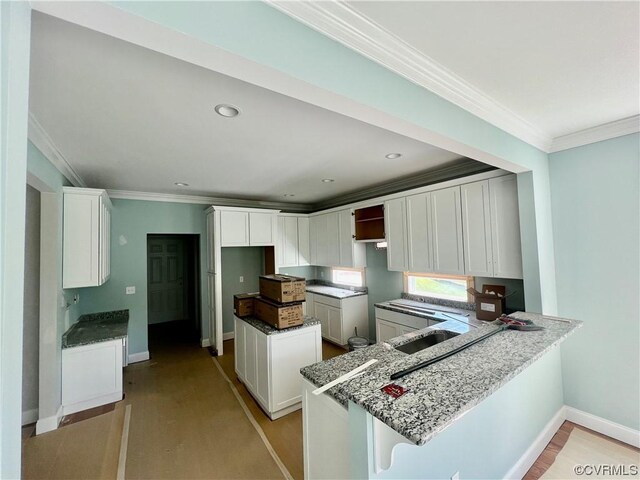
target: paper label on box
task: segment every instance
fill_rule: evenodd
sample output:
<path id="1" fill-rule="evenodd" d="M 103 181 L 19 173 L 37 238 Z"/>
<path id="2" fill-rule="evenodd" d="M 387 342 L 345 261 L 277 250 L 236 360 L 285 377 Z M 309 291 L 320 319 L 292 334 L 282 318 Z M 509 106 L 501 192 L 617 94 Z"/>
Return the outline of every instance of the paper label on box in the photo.
<path id="1" fill-rule="evenodd" d="M 495 312 L 495 305 L 490 303 L 483 303 L 481 302 L 480 306 L 483 311 Z"/>

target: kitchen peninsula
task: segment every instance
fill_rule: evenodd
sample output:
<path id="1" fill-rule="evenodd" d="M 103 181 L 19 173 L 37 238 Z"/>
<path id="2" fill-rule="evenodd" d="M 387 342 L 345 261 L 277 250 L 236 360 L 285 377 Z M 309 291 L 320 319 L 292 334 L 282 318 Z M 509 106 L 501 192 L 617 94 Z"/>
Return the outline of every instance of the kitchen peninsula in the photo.
<path id="1" fill-rule="evenodd" d="M 303 411 L 305 478 L 457 478 L 503 478 L 509 475 L 518 476 L 518 461 L 550 423 L 554 422 L 563 403 L 559 344 L 582 324 L 578 321 L 519 312 L 511 316 L 545 327 L 542 331 L 527 332 L 506 330 L 439 362 L 396 380 L 395 384 L 403 388 L 405 393 L 396 399 L 381 389 L 392 382 L 389 375 L 449 351 L 497 328 L 495 324 L 451 319 L 336 358 L 303 368 Z M 460 334 L 409 356 L 395 348 L 438 330 L 446 330 Z M 312 394 L 313 390 L 365 363 L 372 358 L 378 361 L 361 374 L 318 395 Z"/>

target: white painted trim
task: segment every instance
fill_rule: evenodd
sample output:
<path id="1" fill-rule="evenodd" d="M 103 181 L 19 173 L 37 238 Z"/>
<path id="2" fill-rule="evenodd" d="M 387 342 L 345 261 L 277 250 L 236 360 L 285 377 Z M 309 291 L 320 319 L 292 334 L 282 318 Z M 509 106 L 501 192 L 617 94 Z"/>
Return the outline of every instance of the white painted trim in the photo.
<path id="1" fill-rule="evenodd" d="M 630 117 L 583 130 L 570 134 L 554 138 L 549 152 L 552 153 L 589 144 L 598 142 L 626 135 L 640 132 L 640 114 Z"/>
<path id="2" fill-rule="evenodd" d="M 530 446 L 520 458 L 505 475 L 504 479 L 522 479 L 546 447 L 565 420 L 565 411 L 566 407 L 562 406 L 546 425 Z"/>
<path id="3" fill-rule="evenodd" d="M 266 0 L 267 3 L 286 14 L 394 72 L 518 138 L 546 152 L 552 143 L 552 138 L 503 105 L 390 32 L 386 30 L 342 1 L 335 0 L 319 2 L 298 2 L 274 0 Z"/>
<path id="4" fill-rule="evenodd" d="M 131 406 L 129 403 L 126 407 L 122 433 L 121 438 L 119 455 L 117 475 L 116 480 L 125 480 L 126 465 L 128 445 L 129 434 L 131 413 Z"/>
<path id="5" fill-rule="evenodd" d="M 38 421 L 38 408 L 33 409 L 27 410 L 22 412 L 22 426 L 34 423 Z"/>
<path id="6" fill-rule="evenodd" d="M 201 347 L 204 348 L 211 346 L 211 342 L 209 338 L 203 338 L 205 339 L 201 339 Z"/>
<path id="7" fill-rule="evenodd" d="M 63 416 L 63 409 L 62 405 L 60 405 L 56 414 L 56 415 L 38 419 L 36 426 L 36 435 L 38 435 L 52 431 L 58 428 L 60 422 Z"/>
<path id="8" fill-rule="evenodd" d="M 145 351 L 145 352 L 134 353 L 128 355 L 128 363 L 130 364 L 144 361 L 149 360 L 150 356 L 149 351 Z"/>
<path id="9" fill-rule="evenodd" d="M 565 405 L 566 415 L 566 419 L 587 428 L 640 449 L 640 431 L 636 430 L 630 428 L 583 411 Z"/>
<path id="10" fill-rule="evenodd" d="M 224 341 L 234 339 L 235 337 L 235 332 L 233 331 L 229 332 L 225 332 L 223 335 L 223 339 Z"/>
<path id="11" fill-rule="evenodd" d="M 39 123 L 33 113 L 29 112 L 28 131 L 28 138 L 42 153 L 75 187 L 86 187 L 86 184 L 82 178 L 73 168 L 62 153 L 55 144 L 49 135 Z"/>

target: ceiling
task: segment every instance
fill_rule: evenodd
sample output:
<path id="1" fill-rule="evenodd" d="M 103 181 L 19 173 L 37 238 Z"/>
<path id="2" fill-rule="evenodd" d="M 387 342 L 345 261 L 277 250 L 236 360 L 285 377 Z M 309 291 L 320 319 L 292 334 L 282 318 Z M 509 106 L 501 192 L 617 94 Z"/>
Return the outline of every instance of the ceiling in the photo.
<path id="1" fill-rule="evenodd" d="M 316 203 L 398 178 L 467 161 L 455 154 L 288 97 L 34 11 L 33 18 L 30 93 L 30 111 L 71 166 L 89 187 L 134 191 L 211 196 L 303 203 Z M 213 107 L 222 102 L 240 107 L 241 115 L 230 119 L 216 115 Z M 390 160 L 384 156 L 392 152 L 402 152 L 402 158 Z M 189 183 L 188 188 L 174 186 L 175 182 Z M 325 178 L 335 179 L 330 183 L 322 183 Z"/>
<path id="2" fill-rule="evenodd" d="M 335 2 L 314 2 L 317 9 L 329 9 L 335 24 L 341 20 L 373 43 L 389 47 L 394 36 L 399 42 L 391 47 L 398 55 L 413 52 L 423 56 L 422 60 L 440 68 L 475 91 L 471 93 L 496 102 L 495 109 L 504 108 L 550 139 L 640 114 L 640 2 L 590 1 L 475 2 L 443 1 L 350 1 L 338 8 Z M 409 49 L 398 48 L 402 44 Z"/>

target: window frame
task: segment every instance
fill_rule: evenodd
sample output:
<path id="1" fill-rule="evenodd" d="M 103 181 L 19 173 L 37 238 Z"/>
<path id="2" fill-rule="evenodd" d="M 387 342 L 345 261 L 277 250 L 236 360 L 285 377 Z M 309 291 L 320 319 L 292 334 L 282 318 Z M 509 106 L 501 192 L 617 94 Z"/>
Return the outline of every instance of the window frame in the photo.
<path id="1" fill-rule="evenodd" d="M 339 267 L 331 267 L 331 279 L 332 283 L 336 283 L 336 284 L 352 286 L 357 288 L 366 286 L 366 282 L 365 269 L 363 268 Z M 335 281 L 334 272 L 337 270 L 344 271 L 348 271 L 359 272 L 361 276 L 362 284 L 359 286 L 342 283 Z"/>
<path id="2" fill-rule="evenodd" d="M 454 280 L 465 280 L 466 282 L 467 288 L 475 288 L 475 277 L 466 275 L 455 275 L 431 273 L 403 272 L 403 288 L 406 293 L 426 298 L 429 296 L 416 293 L 409 292 L 409 277 L 417 277 L 436 278 Z M 467 297 L 466 302 L 469 303 L 474 303 L 474 298 L 470 293 L 466 292 Z M 434 295 L 431 295 L 432 298 L 440 298 Z M 453 300 L 456 301 L 463 301 L 461 300 Z"/>

